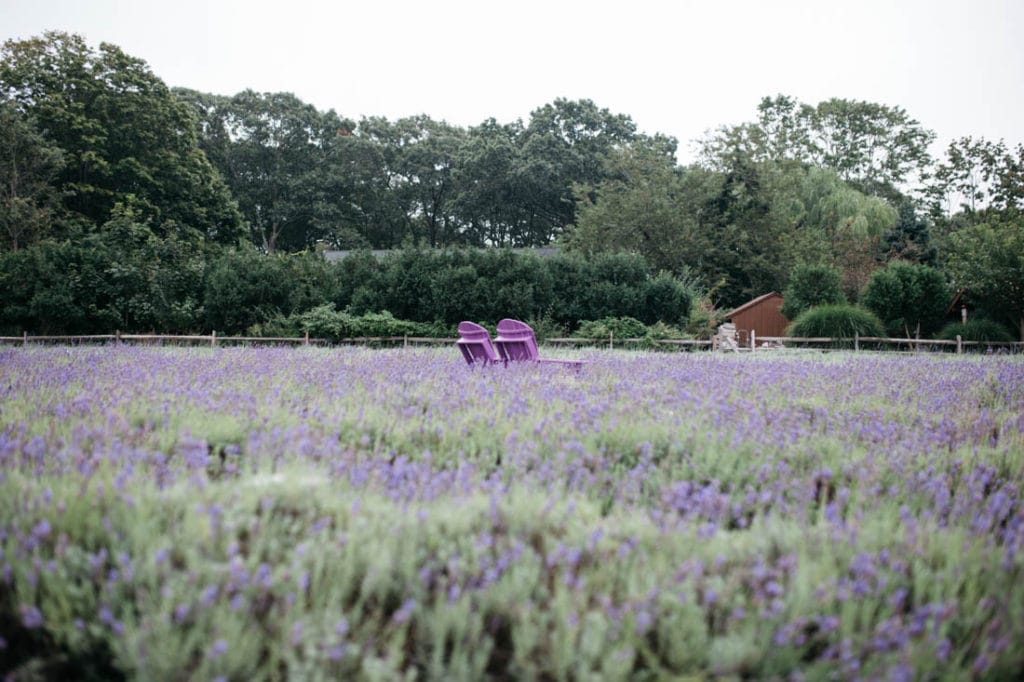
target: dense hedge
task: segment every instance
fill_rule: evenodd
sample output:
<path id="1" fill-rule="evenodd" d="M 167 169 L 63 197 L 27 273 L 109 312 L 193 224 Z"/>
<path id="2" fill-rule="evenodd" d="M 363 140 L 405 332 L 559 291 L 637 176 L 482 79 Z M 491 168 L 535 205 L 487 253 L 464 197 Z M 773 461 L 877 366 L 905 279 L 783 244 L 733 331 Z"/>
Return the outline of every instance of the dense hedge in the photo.
<path id="1" fill-rule="evenodd" d="M 375 263 L 366 254 L 350 256 L 338 265 L 343 273 L 358 274 L 358 282 L 343 283 L 335 302 L 339 310 L 347 308 L 357 314 L 387 309 L 397 318 L 420 322 L 456 323 L 463 319 L 492 322 L 507 317 L 528 320 L 547 319 L 570 329 L 582 320 L 629 316 L 648 324 L 660 321 L 676 324 L 687 320 L 694 292 L 667 273 L 655 273 L 643 257 L 631 254 L 603 254 L 593 258 L 562 254 L 548 258 L 498 249 L 437 251 L 413 249 L 398 252 Z"/>
<path id="2" fill-rule="evenodd" d="M 265 255 L 251 247 L 221 249 L 201 245 L 190 232 L 171 238 L 157 238 L 148 228 L 121 217 L 99 232 L 64 242 L 42 242 L 24 250 L 0 253 L 0 334 L 147 332 L 176 333 L 215 331 L 230 334 L 313 329 L 318 315 L 347 315 L 324 323 L 338 331 L 354 329 L 352 320 L 387 312 L 390 328 L 400 321 L 427 324 L 429 329 L 451 329 L 463 319 L 493 324 L 506 316 L 531 321 L 540 332 L 565 333 L 575 328 L 581 320 L 632 317 L 644 323 L 685 324 L 695 295 L 690 286 L 668 274 L 655 272 L 641 255 L 607 254 L 588 259 L 564 254 L 548 258 L 498 249 L 435 251 L 410 248 L 379 258 L 367 252 L 356 252 L 334 265 L 315 253 Z M 308 319 L 302 316 L 320 310 Z"/>

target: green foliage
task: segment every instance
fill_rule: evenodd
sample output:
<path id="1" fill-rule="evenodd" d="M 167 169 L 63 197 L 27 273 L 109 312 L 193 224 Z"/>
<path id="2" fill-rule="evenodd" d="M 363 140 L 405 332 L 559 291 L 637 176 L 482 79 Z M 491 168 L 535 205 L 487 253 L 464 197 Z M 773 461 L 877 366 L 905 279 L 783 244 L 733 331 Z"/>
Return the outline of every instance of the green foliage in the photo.
<path id="1" fill-rule="evenodd" d="M 694 257 L 708 239 L 701 233 L 693 211 L 688 210 L 690 198 L 682 173 L 671 156 L 658 150 L 640 146 L 628 146 L 616 151 L 608 162 L 608 177 L 596 186 L 576 185 L 575 197 L 579 205 L 577 221 L 564 237 L 566 248 L 588 254 L 612 251 L 623 251 L 643 254 L 655 267 L 678 273 L 685 264 L 695 262 Z"/>
<path id="2" fill-rule="evenodd" d="M 717 307 L 708 292 L 703 292 L 693 301 L 690 315 L 685 326 L 685 333 L 697 339 L 708 340 L 714 335 L 718 327 L 724 320 L 725 312 Z"/>
<path id="3" fill-rule="evenodd" d="M 834 98 L 811 106 L 782 95 L 761 100 L 756 121 L 722 129 L 704 141 L 700 165 L 678 166 L 675 139 L 641 134 L 631 119 L 585 100 L 557 99 L 532 111 L 527 122 L 500 123 L 491 119 L 467 130 L 421 115 L 393 120 L 370 116 L 356 123 L 332 111 L 322 112 L 288 93 L 245 92 L 223 96 L 167 87 L 144 62 L 107 43 L 92 48 L 81 36 L 51 31 L 40 37 L 3 43 L 0 58 L 0 250 L 37 249 L 29 255 L 2 259 L 0 326 L 9 331 L 188 331 L 213 328 L 230 332 L 270 325 L 327 302 L 354 315 L 389 310 L 399 319 L 425 323 L 513 317 L 569 328 L 584 320 L 629 316 L 648 324 L 684 325 L 696 336 L 706 335 L 714 306 L 728 308 L 797 280 L 798 263 L 827 263 L 840 269 L 844 297 L 855 302 L 883 258 L 936 264 L 990 316 L 1008 318 L 1024 338 L 1024 286 L 1020 282 L 1020 212 L 1024 204 L 1024 147 L 965 138 L 955 141 L 932 171 L 928 189 L 933 225 L 900 190 L 929 170 L 927 148 L 934 135 L 899 107 Z M 363 251 L 332 268 L 314 256 L 276 261 L 209 250 L 213 243 L 231 248 L 246 238 L 264 254 L 332 247 L 404 249 L 382 261 Z M 465 247 L 546 246 L 560 240 L 568 252 L 546 261 L 501 250 L 461 251 Z M 785 313 L 793 318 L 810 304 L 839 301 L 832 289 L 806 301 L 788 294 Z M 884 316 L 892 329 L 936 326 L 904 309 Z M 943 208 L 959 199 L 964 211 L 947 221 Z M 715 297 L 697 304 L 705 286 Z M 936 260 L 933 241 L 944 249 Z"/>
<path id="4" fill-rule="evenodd" d="M 177 229 L 164 238 L 158 237 L 126 207 L 115 207 L 114 217 L 98 231 L 80 235 L 72 242 L 43 241 L 21 250 L 0 255 L 0 296 L 6 301 L 0 312 L 0 328 L 9 333 L 100 333 L 150 331 L 185 333 L 195 331 L 202 326 L 202 289 L 207 257 L 201 236 L 193 230 Z"/>
<path id="5" fill-rule="evenodd" d="M 867 337 L 880 337 L 885 335 L 885 326 L 870 310 L 857 306 L 845 304 L 835 304 L 833 305 L 824 305 L 809 309 L 796 318 L 786 331 L 788 336 L 809 338 L 824 337 L 839 339 L 852 339 L 856 336 Z"/>
<path id="6" fill-rule="evenodd" d="M 283 255 L 279 254 L 264 255 L 249 246 L 224 251 L 210 263 L 203 292 L 204 318 L 206 328 L 231 334 L 243 332 L 249 328 L 292 313 L 309 309 L 331 298 L 337 284 L 334 273 L 318 254 Z"/>
<path id="7" fill-rule="evenodd" d="M 176 97 L 190 105 L 202 122 L 201 146 L 227 182 L 249 227 L 251 241 L 267 252 L 279 250 L 292 251 L 312 247 L 321 240 L 337 245 L 336 229 L 351 217 L 344 211 L 332 165 L 333 145 L 339 130 L 353 130 L 355 122 L 343 120 L 332 111 L 322 113 L 289 93 L 258 93 L 247 90 L 230 97 L 207 95 L 187 90 L 176 90 Z"/>
<path id="8" fill-rule="evenodd" d="M 889 258 L 932 265 L 936 256 L 936 250 L 931 240 L 929 223 L 918 216 L 913 201 L 904 198 L 898 205 L 898 216 L 896 224 L 889 230 L 885 237 Z"/>
<path id="9" fill-rule="evenodd" d="M 575 333 L 577 337 L 599 340 L 607 339 L 612 335 L 616 338 L 643 338 L 647 333 L 647 327 L 639 320 L 629 317 L 622 317 L 616 318 L 610 317 L 592 321 L 583 321 Z"/>
<path id="10" fill-rule="evenodd" d="M 239 248 L 226 251 L 210 264 L 204 289 L 205 324 L 207 328 L 229 334 L 238 333 L 251 326 L 289 312 L 288 303 L 291 291 L 283 258 L 265 256 L 250 248 Z"/>
<path id="11" fill-rule="evenodd" d="M 807 310 L 818 305 L 828 305 L 846 303 L 841 287 L 842 281 L 840 272 L 834 267 L 829 265 L 814 265 L 802 264 L 795 268 L 783 293 L 784 303 L 780 312 L 791 321 Z"/>
<path id="12" fill-rule="evenodd" d="M 893 335 L 903 334 L 908 338 L 919 334 L 926 337 L 937 330 L 942 321 L 951 299 L 948 286 L 942 274 L 929 266 L 892 262 L 885 268 L 873 274 L 862 296 L 861 303 L 883 320 L 889 333 Z"/>
<path id="13" fill-rule="evenodd" d="M 435 251 L 412 248 L 390 255 L 374 266 L 364 259 L 349 269 L 344 260 L 339 266 L 345 270 L 338 285 L 342 291 L 352 291 L 351 298 L 338 300 L 356 314 L 389 309 L 397 318 L 424 322 L 443 321 L 452 325 L 464 319 L 496 321 L 508 317 L 525 320 L 545 318 L 558 327 L 576 325 L 580 319 L 632 316 L 647 322 L 679 323 L 687 318 L 693 286 L 666 273 L 653 274 L 645 259 L 635 254 L 600 254 L 588 260 L 572 253 L 545 258 L 501 249 Z"/>
<path id="14" fill-rule="evenodd" d="M 1024 211 L 1024 143 L 1018 143 L 1016 148 L 1008 147 L 1004 141 L 993 142 L 980 138 L 976 139 L 968 136 L 951 141 L 947 149 L 945 159 L 936 164 L 926 191 L 933 217 L 944 219 L 948 204 L 957 202 L 960 213 L 971 220 L 983 219 L 988 212 L 1004 213 Z"/>
<path id="15" fill-rule="evenodd" d="M 378 337 L 409 337 L 454 338 L 456 333 L 452 326 L 441 323 L 426 323 L 397 319 L 388 311 L 355 315 L 342 311 L 337 311 L 331 302 L 285 318 L 278 318 L 252 328 L 251 332 L 268 335 L 295 336 L 307 334 L 311 337 L 333 341 L 355 338 Z"/>
<path id="16" fill-rule="evenodd" d="M 724 127 L 703 141 L 702 154 L 708 162 L 716 162 L 739 148 L 756 161 L 796 161 L 802 164 L 829 169 L 867 194 L 892 199 L 897 198 L 900 187 L 914 180 L 927 169 L 930 162 L 928 148 L 936 134 L 925 128 L 900 107 L 868 102 L 834 98 L 810 106 L 784 94 L 773 97 L 764 97 L 758 105 L 758 121 L 732 127 Z"/>
<path id="17" fill-rule="evenodd" d="M 32 120 L 18 111 L 12 102 L 0 98 L 0 249 L 16 250 L 47 236 L 52 230 L 59 199 L 52 182 L 64 165 L 63 154 L 38 131 Z"/>
<path id="18" fill-rule="evenodd" d="M 988 342 L 1013 342 L 1014 338 L 1003 325 L 988 319 L 972 319 L 964 323 L 960 322 L 948 324 L 939 331 L 935 338 L 946 340 L 955 340 L 958 335 L 963 341 Z"/>
<path id="19" fill-rule="evenodd" d="M 643 296 L 643 306 L 639 318 L 647 324 L 654 324 L 659 322 L 677 324 L 682 323 L 689 317 L 693 299 L 697 294 L 697 287 L 692 280 L 688 281 L 677 278 L 665 271 L 660 271 L 657 275 L 645 281 Z"/>
<path id="20" fill-rule="evenodd" d="M 97 51 L 89 47 L 81 36 L 49 31 L 39 38 L 5 42 L 0 53 L 0 89 L 61 151 L 65 161 L 54 183 L 67 209 L 98 225 L 109 221 L 116 204 L 132 204 L 158 233 L 166 221 L 198 229 L 208 240 L 232 244 L 241 234 L 241 218 L 224 182 L 199 148 L 194 115 L 140 59 L 131 57 L 112 44 L 102 43 Z"/>
<path id="21" fill-rule="evenodd" d="M 946 267 L 955 288 L 967 290 L 973 300 L 979 301 L 991 316 L 1004 317 L 1018 327 L 1020 340 L 1024 341 L 1024 216 L 1008 214 L 1003 220 L 994 215 L 990 221 L 961 229 L 949 235 L 943 253 Z"/>

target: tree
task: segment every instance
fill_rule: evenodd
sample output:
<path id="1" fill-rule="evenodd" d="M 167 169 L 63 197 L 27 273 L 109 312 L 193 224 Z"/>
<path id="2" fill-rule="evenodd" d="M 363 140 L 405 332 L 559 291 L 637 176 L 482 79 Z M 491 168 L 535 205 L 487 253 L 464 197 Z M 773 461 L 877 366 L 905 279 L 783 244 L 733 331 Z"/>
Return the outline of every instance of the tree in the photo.
<path id="1" fill-rule="evenodd" d="M 740 149 L 755 162 L 790 160 L 831 170 L 864 193 L 896 201 L 900 198 L 902 189 L 920 179 L 929 168 L 931 161 L 928 148 L 936 135 L 924 128 L 901 108 L 868 102 L 833 98 L 812 106 L 783 95 L 763 98 L 758 107 L 758 121 L 720 129 L 702 142 L 702 159 L 713 167 L 733 149 Z"/>
<path id="2" fill-rule="evenodd" d="M 949 289 L 941 273 L 926 265 L 891 262 L 887 267 L 874 273 L 867 285 L 862 297 L 863 305 L 874 312 L 884 323 L 891 334 L 905 334 L 906 338 L 929 336 L 940 328 L 950 300 Z"/>
<path id="3" fill-rule="evenodd" d="M 412 237 L 413 227 L 410 221 L 410 196 L 401 184 L 397 164 L 397 146 L 391 132 L 392 125 L 384 118 L 365 118 L 359 123 L 356 134 L 349 131 L 338 135 L 333 142 L 328 171 L 337 188 L 337 194 L 343 196 L 347 215 L 338 240 L 344 239 L 349 247 L 395 248 Z"/>
<path id="4" fill-rule="evenodd" d="M 995 315 L 1007 317 L 1017 325 L 1021 341 L 1024 341 L 1024 219 L 1020 215 L 1000 220 L 994 215 L 992 221 L 964 228 L 949 235 L 944 251 L 945 270 L 949 273 L 954 288 L 967 290 L 973 300 L 979 301 Z"/>
<path id="5" fill-rule="evenodd" d="M 401 132 L 402 143 L 399 147 L 398 169 L 405 183 L 410 202 L 409 210 L 415 236 L 435 248 L 455 244 L 460 241 L 459 224 L 453 212 L 455 189 L 453 175 L 460 148 L 465 138 L 465 131 L 441 121 L 435 121 L 424 115 L 399 120 L 395 125 Z"/>
<path id="6" fill-rule="evenodd" d="M 576 224 L 568 230 L 564 239 L 567 249 L 589 254 L 607 251 L 624 251 L 643 254 L 656 269 L 679 272 L 689 263 L 695 263 L 710 247 L 709 235 L 701 230 L 696 217 L 697 211 L 691 210 L 684 172 L 676 166 L 672 158 L 645 147 L 627 146 L 613 153 L 608 163 L 607 178 L 596 186 L 575 185 L 575 197 L 580 207 Z"/>
<path id="7" fill-rule="evenodd" d="M 884 240 L 888 250 L 887 256 L 889 260 L 898 259 L 910 262 L 918 262 L 926 264 L 930 264 L 934 261 L 936 252 L 931 242 L 929 225 L 927 221 L 918 217 L 917 212 L 912 201 L 904 199 L 898 204 L 896 224 L 885 235 Z"/>
<path id="8" fill-rule="evenodd" d="M 532 226 L 527 177 L 519 172 L 523 162 L 520 142 L 523 131 L 523 123 L 499 124 L 492 118 L 470 129 L 460 149 L 454 174 L 455 186 L 454 209 L 461 228 L 461 238 L 465 243 L 475 246 L 528 246 L 548 244 L 548 236 L 535 240 L 538 236 Z"/>
<path id="9" fill-rule="evenodd" d="M 639 139 L 635 123 L 627 116 L 600 109 L 591 100 L 567 100 L 561 98 L 533 111 L 520 139 L 521 155 L 514 171 L 522 208 L 526 210 L 530 233 L 528 240 L 530 244 L 547 244 L 575 221 L 577 207 L 573 189 L 576 184 L 595 185 L 604 178 L 606 161 L 614 150 Z M 649 144 L 670 148 L 674 154 L 675 141 L 664 138 L 652 138 Z"/>
<path id="10" fill-rule="evenodd" d="M 812 231 L 820 245 L 825 247 L 828 261 L 840 269 L 843 276 L 843 292 L 849 300 L 856 300 L 872 273 L 877 269 L 883 236 L 896 225 L 897 213 L 885 200 L 864 194 L 843 182 L 834 172 L 812 168 L 807 172 L 801 196 L 801 202 L 805 210 L 802 220 L 804 228 Z"/>
<path id="11" fill-rule="evenodd" d="M 48 233 L 58 204 L 58 198 L 52 184 L 63 164 L 61 151 L 49 143 L 38 131 L 29 119 L 18 113 L 11 102 L 0 100 L 0 232 L 3 236 L 3 246 L 14 251 L 35 241 Z"/>
<path id="12" fill-rule="evenodd" d="M 345 223 L 344 193 L 339 191 L 329 170 L 333 139 L 354 129 L 354 122 L 343 120 L 333 111 L 321 112 L 289 93 L 258 93 L 248 89 L 232 97 L 220 97 L 178 89 L 177 96 L 191 105 L 200 116 L 203 148 L 225 178 L 249 226 L 251 241 L 269 253 L 278 249 L 299 250 L 311 247 L 319 240 L 332 241 L 338 228 Z"/>
<path id="13" fill-rule="evenodd" d="M 801 264 L 794 269 L 783 292 L 784 302 L 780 311 L 787 319 L 794 320 L 805 311 L 818 305 L 831 305 L 845 303 L 845 297 L 842 292 L 842 275 L 834 266 L 822 264 L 815 265 Z"/>
<path id="14" fill-rule="evenodd" d="M 1018 144 L 1016 148 L 1009 148 L 1004 141 L 993 142 L 980 138 L 964 137 L 951 142 L 946 151 L 946 158 L 936 166 L 928 191 L 933 216 L 939 218 L 956 211 L 972 216 L 979 214 L 977 222 L 985 221 L 985 210 L 1018 212 L 1024 210 L 1024 144 Z"/>
<path id="15" fill-rule="evenodd" d="M 102 43 L 97 52 L 89 48 L 80 36 L 48 31 L 42 38 L 5 42 L 0 53 L 0 89 L 13 103 L 20 114 L 31 117 L 44 135 L 63 151 L 65 162 L 54 183 L 67 208 L 98 225 L 107 222 L 115 205 L 133 197 L 133 205 L 159 229 L 165 221 L 198 229 L 209 239 L 229 244 L 241 235 L 241 218 L 222 180 L 198 147 L 195 117 L 189 108 L 177 100 L 143 61 L 129 56 L 113 45 Z"/>

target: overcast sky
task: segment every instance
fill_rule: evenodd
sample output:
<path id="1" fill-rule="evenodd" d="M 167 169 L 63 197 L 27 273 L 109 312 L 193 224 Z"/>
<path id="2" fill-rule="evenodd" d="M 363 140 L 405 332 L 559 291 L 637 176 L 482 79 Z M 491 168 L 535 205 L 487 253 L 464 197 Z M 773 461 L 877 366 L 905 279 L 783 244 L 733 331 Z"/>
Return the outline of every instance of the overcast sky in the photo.
<path id="1" fill-rule="evenodd" d="M 143 60 L 169 85 L 229 95 L 245 89 L 293 92 L 304 101 L 354 119 L 375 114 L 392 119 L 421 113 L 468 128 L 492 116 L 501 123 L 528 119 L 530 111 L 559 97 L 592 99 L 599 106 L 630 116 L 644 133 L 665 133 L 680 139 L 679 160 L 691 160 L 691 143 L 709 129 L 754 119 L 760 97 L 784 93 L 811 104 L 834 96 L 899 106 L 939 136 L 939 146 L 966 134 L 1016 144 L 1024 140 L 1024 0 L 862 0 L 842 3 L 825 0 L 633 0 L 626 2 L 559 0 L 496 2 L 485 0 L 371 0 L 320 2 L 309 0 L 0 0 L 0 40 L 30 38 L 50 29 L 79 33 L 93 46 L 106 41 Z"/>

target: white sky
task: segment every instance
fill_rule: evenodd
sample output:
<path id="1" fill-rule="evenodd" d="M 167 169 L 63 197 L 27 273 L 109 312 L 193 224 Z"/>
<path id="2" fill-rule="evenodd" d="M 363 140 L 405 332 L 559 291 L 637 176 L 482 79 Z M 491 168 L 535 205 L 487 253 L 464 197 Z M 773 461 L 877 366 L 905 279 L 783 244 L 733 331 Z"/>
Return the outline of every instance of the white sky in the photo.
<path id="1" fill-rule="evenodd" d="M 598 106 L 631 116 L 642 132 L 670 134 L 680 139 L 679 160 L 691 160 L 691 144 L 710 128 L 754 119 L 760 97 L 784 93 L 811 105 L 833 96 L 899 106 L 939 135 L 938 152 L 953 138 L 969 135 L 1016 144 L 1024 140 L 1024 0 L 703 0 L 634 0 L 622 2 L 562 0 L 499 2 L 484 0 L 275 0 L 134 0 L 0 0 L 0 40 L 29 38 L 51 28 L 81 34 L 93 47 L 105 40 L 142 59 L 169 85 L 228 95 L 246 89 L 293 92 L 304 101 L 354 119 L 375 114 L 392 119 L 421 113 L 468 128 L 492 116 L 502 123 L 528 118 L 530 111 L 559 97 L 592 99 Z"/>

